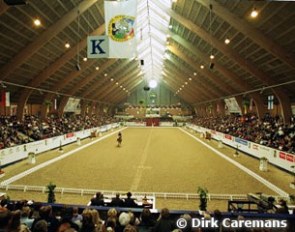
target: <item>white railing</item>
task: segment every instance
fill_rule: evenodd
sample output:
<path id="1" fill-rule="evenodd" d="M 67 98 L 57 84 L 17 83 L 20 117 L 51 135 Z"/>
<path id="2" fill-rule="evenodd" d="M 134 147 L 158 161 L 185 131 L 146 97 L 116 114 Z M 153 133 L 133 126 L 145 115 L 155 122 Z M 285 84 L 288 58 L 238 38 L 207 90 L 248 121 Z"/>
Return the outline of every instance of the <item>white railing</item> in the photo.
<path id="1" fill-rule="evenodd" d="M 147 195 L 165 199 L 184 199 L 186 200 L 199 199 L 199 195 L 196 193 L 185 193 L 153 192 L 132 192 L 134 197 Z M 93 196 L 96 192 L 100 192 L 105 195 L 114 195 L 117 193 L 124 194 L 127 192 L 125 191 L 103 190 L 89 189 L 69 188 L 61 187 L 56 187 L 55 190 L 56 193 L 67 194 L 75 194 L 83 196 L 88 195 Z M 43 193 L 47 190 L 45 186 L 18 185 L 0 185 L 0 189 L 7 191 L 10 190 L 14 191 L 31 192 L 38 192 Z M 208 200 L 234 200 L 232 199 L 240 200 L 247 199 L 247 194 L 222 194 L 208 193 Z"/>

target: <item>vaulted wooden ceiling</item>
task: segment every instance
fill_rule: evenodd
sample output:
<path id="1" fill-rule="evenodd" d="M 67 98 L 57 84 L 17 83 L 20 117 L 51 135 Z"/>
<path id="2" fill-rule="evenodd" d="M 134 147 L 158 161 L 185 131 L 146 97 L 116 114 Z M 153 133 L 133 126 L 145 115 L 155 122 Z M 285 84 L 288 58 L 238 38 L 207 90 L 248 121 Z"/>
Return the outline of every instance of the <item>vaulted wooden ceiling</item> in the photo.
<path id="1" fill-rule="evenodd" d="M 138 4 L 146 5 L 152 13 L 148 17 L 155 17 L 148 26 L 168 34 L 165 53 L 162 64 L 153 63 L 148 65 L 161 66 L 162 71 L 160 81 L 185 101 L 193 105 L 235 95 L 243 95 L 264 89 L 263 96 L 273 93 L 286 95 L 294 102 L 295 96 L 295 3 L 288 1 L 207 0 L 179 0 L 172 3 L 170 8 L 166 8 L 162 1 L 154 0 L 138 0 Z M 7 90 L 11 92 L 12 101 L 17 103 L 19 99 L 26 99 L 30 103 L 41 103 L 56 96 L 71 96 L 111 104 L 121 103 L 144 79 L 139 59 L 143 59 L 149 51 L 149 45 L 139 49 L 138 59 L 88 59 L 85 63 L 82 58 L 86 56 L 86 40 L 88 35 L 104 35 L 104 9 L 103 0 L 28 0 L 26 5 L 8 6 L 1 0 L 0 8 L 0 79 Z M 159 22 L 162 18 L 167 20 L 168 14 L 170 27 L 165 29 Z M 258 18 L 251 18 L 250 13 L 254 7 L 259 13 Z M 33 25 L 33 18 L 39 18 L 43 26 L 37 27 Z M 150 35 L 154 41 L 161 41 L 155 32 Z M 67 41 L 72 46 L 68 49 L 64 46 Z M 230 39 L 230 44 L 225 44 L 225 38 Z M 212 54 L 216 57 L 212 60 L 208 57 Z M 78 62 L 82 70 L 76 69 Z"/>

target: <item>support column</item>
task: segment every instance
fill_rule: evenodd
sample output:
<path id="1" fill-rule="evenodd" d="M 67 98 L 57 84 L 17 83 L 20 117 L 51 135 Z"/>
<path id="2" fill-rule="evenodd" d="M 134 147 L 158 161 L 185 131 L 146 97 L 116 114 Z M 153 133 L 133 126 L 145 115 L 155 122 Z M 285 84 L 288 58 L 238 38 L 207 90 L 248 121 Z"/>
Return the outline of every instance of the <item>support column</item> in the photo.
<path id="1" fill-rule="evenodd" d="M 217 107 L 217 114 L 221 116 L 224 116 L 225 114 L 225 104 L 224 100 L 220 100 L 216 103 Z"/>
<path id="2" fill-rule="evenodd" d="M 80 102 L 80 106 L 81 112 L 80 113 L 82 117 L 85 117 L 88 103 L 86 102 L 88 101 L 82 100 Z"/>
<path id="3" fill-rule="evenodd" d="M 250 98 L 251 96 L 255 104 L 255 107 L 258 118 L 260 118 L 260 119 L 264 117 L 265 113 L 267 112 L 266 107 L 264 104 L 263 99 L 261 94 L 257 93 L 254 93 L 250 95 Z M 251 103 L 251 100 L 250 101 Z"/>

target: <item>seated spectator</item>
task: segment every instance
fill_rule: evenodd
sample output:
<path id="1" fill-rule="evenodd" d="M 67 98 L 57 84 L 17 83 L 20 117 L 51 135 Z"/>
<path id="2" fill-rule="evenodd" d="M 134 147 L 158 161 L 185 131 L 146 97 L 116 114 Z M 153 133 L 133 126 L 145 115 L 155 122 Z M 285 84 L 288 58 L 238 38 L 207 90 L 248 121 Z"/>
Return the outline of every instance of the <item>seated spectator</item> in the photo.
<path id="1" fill-rule="evenodd" d="M 126 226 L 130 224 L 130 221 L 131 219 L 129 214 L 125 212 L 123 212 L 119 215 L 118 222 L 119 220 L 119 224 L 116 228 L 116 231 L 123 231 Z"/>
<path id="2" fill-rule="evenodd" d="M 81 227 L 82 219 L 82 215 L 80 215 L 78 211 L 78 207 L 73 207 L 73 215 L 71 220 L 73 220 L 71 221 L 75 223 L 80 227 Z"/>
<path id="3" fill-rule="evenodd" d="M 35 228 L 35 224 L 42 220 L 46 220 L 45 221 L 48 225 L 48 232 L 56 232 L 57 229 L 59 225 L 59 221 L 53 216 L 52 211 L 52 207 L 50 206 L 42 206 L 39 210 L 39 218 L 35 219 L 32 225 L 33 232 Z"/>
<path id="4" fill-rule="evenodd" d="M 9 226 L 10 226 L 9 224 L 12 216 L 10 211 L 6 208 L 5 207 L 1 207 L 0 210 L 0 231 L 7 231 Z"/>
<path id="5" fill-rule="evenodd" d="M 100 216 L 99 212 L 95 209 L 91 209 L 93 223 L 96 229 L 96 230 L 101 231 L 102 226 L 104 223 L 104 222 L 100 217 Z"/>
<path id="6" fill-rule="evenodd" d="M 287 202 L 285 200 L 281 199 L 280 201 L 279 199 L 279 203 L 280 207 L 276 209 L 278 210 L 275 211 L 275 213 L 280 214 L 289 214 L 289 209 L 287 205 Z"/>
<path id="7" fill-rule="evenodd" d="M 42 219 L 43 220 L 40 220 L 33 225 L 32 232 L 46 232 L 50 231 L 48 229 L 49 225 L 48 225 L 47 221 Z"/>
<path id="8" fill-rule="evenodd" d="M 154 227 L 152 228 L 152 232 L 162 232 L 173 231 L 176 227 L 172 220 L 170 218 L 170 213 L 168 209 L 167 208 L 163 208 L 161 211 L 160 216 Z"/>
<path id="9" fill-rule="evenodd" d="M 91 199 L 91 205 L 94 206 L 102 206 L 104 205 L 103 194 L 100 193 L 102 192 L 97 192 L 95 197 Z"/>
<path id="10" fill-rule="evenodd" d="M 34 219 L 32 219 L 30 218 L 30 214 L 31 210 L 30 207 L 26 206 L 24 206 L 23 208 L 22 206 L 21 220 L 20 218 L 21 224 L 24 224 L 28 226 L 28 228 L 31 228 L 33 223 Z"/>
<path id="11" fill-rule="evenodd" d="M 116 207 L 122 207 L 124 204 L 124 202 L 121 198 L 120 200 L 120 195 L 121 194 L 117 193 L 115 198 L 112 198 L 111 205 L 111 206 Z"/>
<path id="12" fill-rule="evenodd" d="M 133 207 L 137 207 L 138 206 L 135 202 L 135 200 L 130 197 L 132 197 L 132 193 L 130 192 L 128 192 L 127 195 L 127 197 L 124 202 L 124 207 L 131 207 L 129 208 Z"/>
<path id="13" fill-rule="evenodd" d="M 144 232 L 145 231 L 150 231 L 150 227 L 151 228 L 155 225 L 155 221 L 152 215 L 150 210 L 146 208 L 144 208 L 141 214 L 139 219 L 140 221 L 139 225 L 138 226 L 140 231 Z"/>
<path id="14" fill-rule="evenodd" d="M 96 232 L 95 226 L 93 222 L 93 219 L 91 211 L 89 208 L 87 208 L 83 210 L 82 215 L 82 225 L 80 231 L 81 232 Z"/>

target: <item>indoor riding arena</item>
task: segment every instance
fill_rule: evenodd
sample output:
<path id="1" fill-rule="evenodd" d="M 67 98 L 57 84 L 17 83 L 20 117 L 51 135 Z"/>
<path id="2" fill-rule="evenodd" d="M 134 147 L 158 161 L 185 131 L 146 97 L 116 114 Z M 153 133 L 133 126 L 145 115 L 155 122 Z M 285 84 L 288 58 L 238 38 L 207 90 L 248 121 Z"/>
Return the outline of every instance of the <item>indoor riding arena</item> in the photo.
<path id="1" fill-rule="evenodd" d="M 295 232 L 295 1 L 275 0 L 0 0 L 0 231 L 9 232 L 237 232 Z"/>
<path id="2" fill-rule="evenodd" d="M 26 160 L 6 168 L 7 174 L 2 183 L 8 180 L 12 189 L 16 186 L 17 190 L 8 190 L 7 194 L 13 199 L 34 199 L 40 201 L 46 201 L 46 194 L 41 192 L 43 187 L 52 182 L 65 192 L 57 194 L 57 202 L 64 203 L 87 204 L 94 193 L 98 191 L 114 194 L 118 192 L 124 194 L 130 191 L 140 196 L 147 195 L 156 195 L 156 208 L 167 207 L 173 209 L 185 209 L 194 210 L 198 209 L 197 190 L 199 186 L 208 188 L 213 200 L 208 202 L 213 208 L 227 210 L 227 200 L 234 198 L 246 198 L 247 193 L 255 193 L 259 192 L 274 196 L 280 195 L 271 186 L 266 185 L 224 158 L 218 155 L 216 151 L 242 165 L 284 191 L 290 190 L 288 184 L 293 177 L 272 165 L 267 172 L 259 172 L 259 160 L 252 158 L 245 154 L 234 157 L 236 151 L 226 146 L 219 148 L 216 141 L 205 139 L 185 128 L 161 127 L 138 128 L 134 127 L 128 128 L 123 128 L 111 131 L 99 137 L 83 140 L 79 146 L 75 143 L 66 147 L 62 153 L 57 149 L 37 156 L 37 162 L 33 165 Z M 14 180 L 10 182 L 10 179 L 19 174 L 49 160 L 66 155 L 70 151 L 75 151 L 71 155 Z M 123 135 L 123 144 L 117 148 L 116 135 L 119 130 Z M 34 186 L 39 186 L 39 193 L 34 190 Z M 72 190 L 67 192 L 67 188 Z"/>

